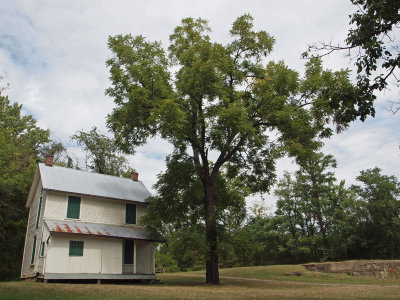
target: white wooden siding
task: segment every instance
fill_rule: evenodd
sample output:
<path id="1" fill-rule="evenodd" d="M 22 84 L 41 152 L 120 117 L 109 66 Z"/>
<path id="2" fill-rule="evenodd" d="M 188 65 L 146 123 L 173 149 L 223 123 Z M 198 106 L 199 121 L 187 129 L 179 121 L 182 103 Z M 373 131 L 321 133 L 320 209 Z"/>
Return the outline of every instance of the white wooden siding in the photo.
<path id="1" fill-rule="evenodd" d="M 67 195 L 63 193 L 61 193 L 47 192 L 47 199 L 48 199 L 45 211 L 45 215 L 44 216 L 45 218 L 54 219 L 64 220 L 66 218 L 67 208 Z"/>
<path id="2" fill-rule="evenodd" d="M 122 240 L 118 239 L 88 237 L 84 237 L 75 235 L 67 235 L 53 234 L 50 239 L 47 251 L 46 263 L 45 268 L 45 272 L 52 273 L 93 273 L 116 274 L 122 274 Z M 69 244 L 71 240 L 84 242 L 83 256 L 69 256 Z"/>
<path id="3" fill-rule="evenodd" d="M 107 199 L 85 196 L 81 196 L 80 221 L 85 222 L 95 223 L 114 224 L 121 225 L 125 224 L 125 211 L 126 203 L 130 203 L 125 201 L 112 199 Z M 47 204 L 45 214 L 45 218 L 57 220 L 62 220 L 66 219 L 68 198 L 68 193 L 53 192 L 49 192 L 47 198 Z M 137 212 L 137 221 L 139 222 L 140 217 L 144 216 L 146 209 L 146 204 L 136 204 Z"/>
<path id="4" fill-rule="evenodd" d="M 139 274 L 154 274 L 154 247 L 152 242 L 142 241 L 136 240 L 136 273 Z"/>
<path id="5" fill-rule="evenodd" d="M 79 236 L 58 236 L 52 235 L 49 241 L 45 272 L 54 273 L 101 273 L 101 243 L 93 238 L 83 238 Z M 69 256 L 69 244 L 71 240 L 84 242 L 83 256 Z"/>
<path id="6" fill-rule="evenodd" d="M 122 274 L 122 263 L 123 259 L 122 256 L 123 252 L 122 250 L 123 244 L 123 240 L 119 239 L 115 239 L 103 238 L 102 241 L 102 273 L 109 274 Z"/>
<path id="7" fill-rule="evenodd" d="M 38 249 L 39 249 L 38 256 L 38 267 L 37 271 L 41 274 L 44 274 L 45 270 L 45 268 L 47 253 L 48 246 L 47 241 L 49 240 L 50 234 L 50 233 L 46 226 L 43 226 L 42 229 L 42 235 L 41 244 Z M 43 256 L 39 255 L 41 254 L 41 250 L 42 244 L 44 241 L 44 247 Z"/>
<path id="8" fill-rule="evenodd" d="M 36 225 L 38 210 L 39 199 L 41 191 L 42 185 L 40 180 L 34 195 L 33 200 L 30 206 L 29 216 L 27 226 L 23 258 L 21 272 L 21 277 L 31 276 L 40 271 L 39 268 L 40 262 L 38 258 L 39 256 L 40 247 L 42 240 L 43 216 L 44 209 L 46 200 L 45 194 L 42 195 L 42 200 L 39 224 L 38 228 L 36 228 Z M 34 264 L 31 265 L 31 261 L 33 246 L 33 239 L 36 234 L 36 243 Z"/>

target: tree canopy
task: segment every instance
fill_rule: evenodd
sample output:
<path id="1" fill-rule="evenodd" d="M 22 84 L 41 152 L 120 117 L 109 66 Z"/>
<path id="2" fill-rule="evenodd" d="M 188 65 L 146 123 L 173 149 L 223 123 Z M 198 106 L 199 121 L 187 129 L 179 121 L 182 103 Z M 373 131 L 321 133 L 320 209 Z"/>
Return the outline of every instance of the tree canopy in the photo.
<path id="1" fill-rule="evenodd" d="M 321 61 L 315 57 L 307 62 L 304 76 L 286 66 L 283 61 L 267 61 L 266 57 L 272 50 L 275 39 L 265 31 L 254 31 L 251 15 L 243 15 L 234 22 L 230 31 L 232 41 L 226 45 L 211 41 L 209 34 L 210 28 L 206 20 L 187 18 L 171 34 L 167 53 L 158 42 L 149 42 L 143 36 L 121 35 L 110 37 L 108 43 L 113 55 L 107 62 L 110 69 L 112 86 L 105 93 L 115 99 L 116 107 L 108 117 L 108 126 L 114 132 L 117 144 L 126 152 L 132 152 L 136 146 L 144 144 L 150 137 L 159 136 L 174 144 L 174 154 L 194 172 L 187 174 L 187 182 L 196 177 L 201 183 L 201 208 L 208 250 L 206 266 L 208 283 L 219 283 L 217 229 L 219 220 L 218 207 L 222 207 L 216 193 L 223 183 L 218 179 L 223 172 L 228 181 L 234 179 L 246 186 L 248 193 L 267 192 L 274 180 L 274 160 L 285 152 L 298 157 L 320 146 L 320 138 L 332 136 L 334 128 L 339 132 L 345 129 L 349 123 L 359 117 L 363 118 L 370 112 L 357 87 L 351 84 L 348 70 L 332 71 L 323 69 Z M 179 192 L 173 186 L 168 185 L 170 194 Z M 188 201 L 177 195 L 176 202 Z M 191 205 L 182 205 L 181 209 L 188 210 Z M 177 70 L 175 74 L 171 74 L 171 67 Z M 167 172 L 174 172 L 168 168 Z"/>

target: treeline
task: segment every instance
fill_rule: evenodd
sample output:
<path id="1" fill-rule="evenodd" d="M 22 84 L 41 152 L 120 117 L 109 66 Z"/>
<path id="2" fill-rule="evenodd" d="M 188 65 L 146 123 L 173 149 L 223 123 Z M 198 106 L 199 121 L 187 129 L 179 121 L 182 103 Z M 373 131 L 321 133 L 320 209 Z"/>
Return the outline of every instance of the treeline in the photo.
<path id="1" fill-rule="evenodd" d="M 293 174 L 287 173 L 279 180 L 275 193 L 277 197 L 276 211 L 271 215 L 266 208 L 259 204 L 254 205 L 249 215 L 236 222 L 225 222 L 220 234 L 219 254 L 221 267 L 251 266 L 256 265 L 301 263 L 353 259 L 400 259 L 400 183 L 396 177 L 384 175 L 379 168 L 368 169 L 361 172 L 356 179 L 358 184 L 346 187 L 344 181 L 337 182 L 333 171 L 336 166 L 336 161 L 332 156 L 318 153 L 308 158 L 307 163 L 303 163 L 299 170 Z M 169 242 L 161 245 L 157 251 L 156 258 L 157 268 L 163 268 L 168 272 L 203 269 L 207 249 L 202 225 L 182 227 L 178 230 L 171 227 L 166 230 Z"/>

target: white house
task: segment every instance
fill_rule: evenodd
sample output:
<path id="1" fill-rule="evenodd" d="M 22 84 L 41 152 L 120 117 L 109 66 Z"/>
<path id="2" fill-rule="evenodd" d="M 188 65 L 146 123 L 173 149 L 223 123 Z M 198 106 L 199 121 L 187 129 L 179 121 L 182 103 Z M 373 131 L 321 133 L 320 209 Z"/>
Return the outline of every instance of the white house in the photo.
<path id="1" fill-rule="evenodd" d="M 164 238 L 150 233 L 138 224 L 139 218 L 145 214 L 147 204 L 146 199 L 151 195 L 142 182 L 138 180 L 138 173 L 133 173 L 131 179 L 118 177 L 54 166 L 52 157 L 47 157 L 45 163 L 39 165 L 34 178 L 26 204 L 29 212 L 21 274 L 21 278 L 37 277 L 45 280 L 76 279 L 95 279 L 99 282 L 103 279 L 111 279 L 115 280 L 126 279 L 155 279 L 155 269 L 154 242 L 165 242 Z"/>

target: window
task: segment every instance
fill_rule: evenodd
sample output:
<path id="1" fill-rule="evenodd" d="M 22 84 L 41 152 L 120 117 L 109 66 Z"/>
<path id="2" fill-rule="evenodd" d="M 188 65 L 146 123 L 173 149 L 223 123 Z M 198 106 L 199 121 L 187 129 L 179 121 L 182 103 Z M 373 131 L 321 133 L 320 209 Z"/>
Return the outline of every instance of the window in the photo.
<path id="1" fill-rule="evenodd" d="M 44 256 L 44 252 L 45 242 L 42 242 L 41 247 L 40 256 L 43 257 Z"/>
<path id="2" fill-rule="evenodd" d="M 68 196 L 68 197 L 67 218 L 78 219 L 79 219 L 80 214 L 80 210 L 81 198 L 76 196 Z"/>
<path id="3" fill-rule="evenodd" d="M 69 256 L 83 256 L 83 252 L 84 242 L 82 241 L 70 241 L 69 248 Z"/>
<path id="4" fill-rule="evenodd" d="M 125 223 L 128 224 L 136 224 L 136 205 L 134 204 L 126 204 L 126 218 Z"/>
<path id="5" fill-rule="evenodd" d="M 37 229 L 39 225 L 39 221 L 41 209 L 42 200 L 42 196 L 40 196 L 39 201 L 37 214 L 36 227 Z"/>
<path id="6" fill-rule="evenodd" d="M 33 241 L 32 253 L 31 260 L 31 264 L 34 264 L 35 258 L 36 242 L 37 237 L 35 235 Z"/>

